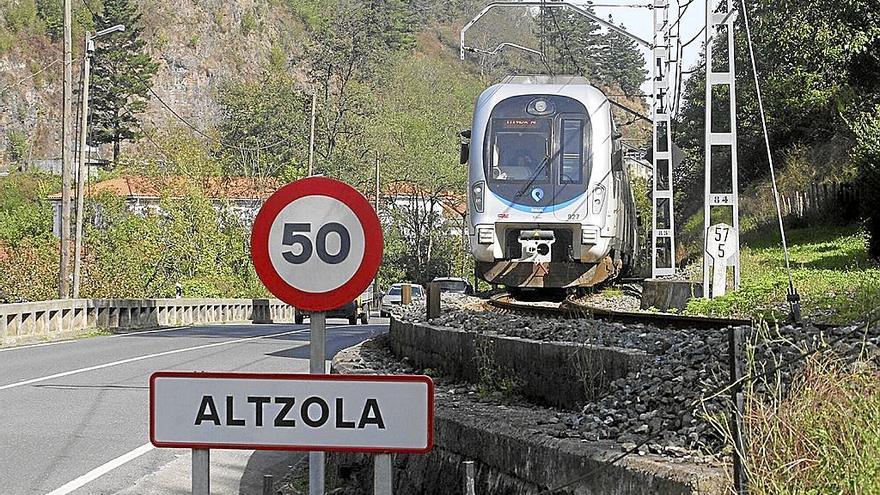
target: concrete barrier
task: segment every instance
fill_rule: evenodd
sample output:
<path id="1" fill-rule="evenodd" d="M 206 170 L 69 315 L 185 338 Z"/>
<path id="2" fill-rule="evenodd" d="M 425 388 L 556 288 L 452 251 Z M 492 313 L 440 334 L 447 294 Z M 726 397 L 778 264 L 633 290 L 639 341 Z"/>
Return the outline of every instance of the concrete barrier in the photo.
<path id="1" fill-rule="evenodd" d="M 725 468 L 660 457 L 652 454 L 631 456 L 618 462 L 610 462 L 621 453 L 620 447 L 606 441 L 596 442 L 575 438 L 555 438 L 540 432 L 534 427 L 556 414 L 541 407 L 505 408 L 508 412 L 501 413 L 498 405 L 469 399 L 467 394 L 450 395 L 439 390 L 435 397 L 434 448 L 428 455 L 393 455 L 394 493 L 398 495 L 462 495 L 463 460 L 475 461 L 477 494 L 535 495 L 546 493 L 548 487 L 567 486 L 554 494 L 563 495 L 646 495 L 652 494 L 717 495 L 728 493 Z M 372 457 L 363 454 L 329 453 L 327 469 L 328 476 L 352 483 L 366 491 L 372 486 Z M 363 352 L 363 344 L 338 352 L 332 361 L 331 372 L 341 374 L 372 374 L 378 372 L 373 367 L 371 354 Z"/>
<path id="2" fill-rule="evenodd" d="M 490 379 L 496 382 L 506 381 L 520 394 L 537 402 L 565 408 L 575 408 L 590 400 L 602 395 L 610 382 L 640 368 L 648 357 L 644 352 L 636 350 L 561 342 L 546 342 L 506 336 L 481 334 L 454 329 L 434 327 L 427 324 L 413 324 L 392 319 L 390 328 L 391 346 L 396 355 L 409 358 L 419 368 L 432 368 L 459 379 L 474 382 Z"/>
<path id="3" fill-rule="evenodd" d="M 0 345 L 8 345 L 40 340 L 54 340 L 95 329 L 104 329 L 113 332 L 123 332 L 155 328 L 215 323 L 251 321 L 255 323 L 270 323 L 276 320 L 294 321 L 294 308 L 277 299 L 68 299 L 9 304 L 0 304 Z"/>

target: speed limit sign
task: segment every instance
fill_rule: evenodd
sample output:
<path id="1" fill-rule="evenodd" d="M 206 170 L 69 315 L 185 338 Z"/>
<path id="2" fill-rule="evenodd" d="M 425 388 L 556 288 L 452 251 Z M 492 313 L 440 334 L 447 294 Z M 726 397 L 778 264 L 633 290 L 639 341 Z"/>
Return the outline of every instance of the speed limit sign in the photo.
<path id="1" fill-rule="evenodd" d="M 367 200 L 356 190 L 343 182 L 323 177 L 309 177 L 286 185 L 270 196 L 256 216 L 251 239 L 252 258 L 257 273 L 264 284 L 275 296 L 297 308 L 309 311 L 325 311 L 339 307 L 353 300 L 367 288 L 377 272 L 381 259 L 383 247 L 382 230 L 376 213 Z"/>

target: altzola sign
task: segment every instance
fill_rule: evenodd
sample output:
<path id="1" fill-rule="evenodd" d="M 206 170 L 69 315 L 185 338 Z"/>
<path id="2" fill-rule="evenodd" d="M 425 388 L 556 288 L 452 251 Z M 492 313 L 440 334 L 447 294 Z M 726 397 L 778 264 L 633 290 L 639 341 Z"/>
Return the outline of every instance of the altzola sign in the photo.
<path id="1" fill-rule="evenodd" d="M 156 372 L 150 378 L 150 440 L 156 447 L 329 451 L 425 453 L 433 447 L 433 382 L 426 376 L 269 374 L 255 373 Z"/>

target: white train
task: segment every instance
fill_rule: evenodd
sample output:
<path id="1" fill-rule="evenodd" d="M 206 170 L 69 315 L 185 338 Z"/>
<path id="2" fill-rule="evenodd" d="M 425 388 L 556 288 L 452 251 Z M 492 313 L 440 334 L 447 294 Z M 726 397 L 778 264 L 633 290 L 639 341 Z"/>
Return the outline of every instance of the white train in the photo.
<path id="1" fill-rule="evenodd" d="M 470 248 L 475 259 L 477 274 L 489 283 L 518 288 L 566 288 L 587 287 L 617 276 L 631 268 L 638 251 L 637 221 L 630 181 L 624 166 L 619 133 L 616 128 L 607 97 L 583 78 L 568 76 L 512 76 L 484 91 L 477 100 L 471 130 L 462 132 L 462 163 L 469 163 L 468 215 Z"/>

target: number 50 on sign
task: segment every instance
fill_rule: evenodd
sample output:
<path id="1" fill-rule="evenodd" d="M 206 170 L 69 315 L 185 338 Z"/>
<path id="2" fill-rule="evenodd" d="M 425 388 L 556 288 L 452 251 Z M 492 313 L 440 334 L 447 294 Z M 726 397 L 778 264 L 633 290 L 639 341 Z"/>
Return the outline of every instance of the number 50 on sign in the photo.
<path id="1" fill-rule="evenodd" d="M 267 288 L 280 299 L 298 308 L 313 311 L 323 311 L 341 306 L 353 300 L 367 288 L 378 269 L 383 246 L 382 232 L 377 215 L 366 199 L 349 185 L 329 178 L 310 177 L 284 186 L 268 199 L 256 217 L 251 243 L 253 259 L 256 271 Z"/>

